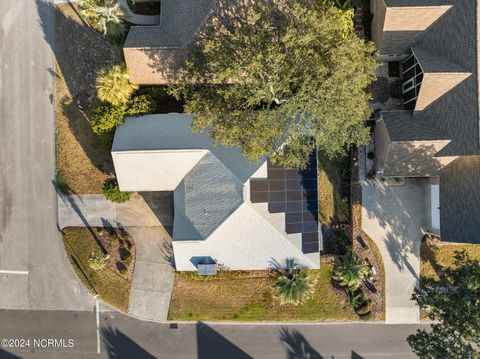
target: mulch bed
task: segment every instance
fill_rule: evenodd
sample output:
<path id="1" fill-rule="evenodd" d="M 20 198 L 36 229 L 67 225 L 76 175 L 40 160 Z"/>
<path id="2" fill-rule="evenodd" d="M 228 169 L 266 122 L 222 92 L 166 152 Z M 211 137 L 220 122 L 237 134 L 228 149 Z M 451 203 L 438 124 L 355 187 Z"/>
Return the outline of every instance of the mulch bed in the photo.
<path id="1" fill-rule="evenodd" d="M 114 271 L 119 275 L 131 282 L 133 277 L 136 249 L 132 237 L 122 228 L 105 228 L 97 227 L 95 230 L 98 238 L 101 242 L 101 244 L 108 254 L 109 255 L 107 267 Z M 127 270 L 121 270 L 124 266 Z"/>
<path id="2" fill-rule="evenodd" d="M 371 302 L 372 308 L 372 318 L 378 320 L 383 320 L 385 317 L 385 308 L 384 304 L 385 300 L 385 278 L 383 261 L 380 253 L 374 241 L 362 230 L 361 223 L 361 209 L 362 197 L 361 187 L 358 181 L 358 149 L 354 147 L 350 150 L 351 166 L 351 216 L 352 220 L 351 233 L 353 239 L 352 244 L 354 253 L 361 259 L 367 260 L 374 269 L 375 273 L 369 282 L 372 285 L 370 289 L 362 282 L 361 289 Z"/>

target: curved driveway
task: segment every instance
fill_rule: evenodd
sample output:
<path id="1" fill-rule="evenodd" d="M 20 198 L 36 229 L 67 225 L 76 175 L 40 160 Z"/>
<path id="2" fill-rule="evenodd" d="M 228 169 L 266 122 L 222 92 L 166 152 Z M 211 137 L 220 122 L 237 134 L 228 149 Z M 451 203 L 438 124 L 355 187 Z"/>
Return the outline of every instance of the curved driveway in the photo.
<path id="1" fill-rule="evenodd" d="M 55 171 L 54 70 L 53 45 L 53 9 L 50 3 L 39 0 L 2 0 L 2 10 L 0 14 L 0 290 L 0 309 L 34 309 L 93 310 L 93 299 L 78 281 L 67 259 L 57 226 L 57 199 L 53 184 Z"/>

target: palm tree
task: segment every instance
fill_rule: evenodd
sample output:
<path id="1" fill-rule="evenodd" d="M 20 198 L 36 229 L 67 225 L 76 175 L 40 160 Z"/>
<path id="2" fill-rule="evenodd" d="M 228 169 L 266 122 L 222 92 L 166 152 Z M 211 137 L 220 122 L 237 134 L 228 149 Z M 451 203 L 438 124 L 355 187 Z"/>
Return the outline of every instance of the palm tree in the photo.
<path id="1" fill-rule="evenodd" d="M 274 287 L 276 289 L 277 295 L 282 304 L 288 303 L 296 305 L 302 304 L 311 297 L 314 290 L 314 286 L 315 282 L 309 274 L 306 268 L 303 267 L 296 263 L 294 259 L 287 259 L 285 268 L 275 270 L 274 275 L 276 276 L 277 282 Z"/>
<path id="2" fill-rule="evenodd" d="M 338 258 L 333 269 L 332 277 L 342 286 L 346 288 L 350 292 L 355 292 L 359 288 L 361 281 L 367 277 L 370 273 L 370 268 L 367 264 L 359 260 L 353 253 L 351 249 L 343 256 Z"/>
<path id="3" fill-rule="evenodd" d="M 123 25 L 124 12 L 120 5 L 116 0 L 81 0 L 79 4 L 79 12 L 97 31 L 101 32 L 104 36 L 108 34 L 114 36 L 120 35 L 127 30 Z"/>
<path id="4" fill-rule="evenodd" d="M 125 67 L 117 64 L 109 69 L 102 69 L 99 74 L 96 80 L 97 96 L 101 101 L 108 102 L 115 106 L 127 103 L 135 90 L 138 89 L 138 85 L 130 82 L 128 73 Z"/>

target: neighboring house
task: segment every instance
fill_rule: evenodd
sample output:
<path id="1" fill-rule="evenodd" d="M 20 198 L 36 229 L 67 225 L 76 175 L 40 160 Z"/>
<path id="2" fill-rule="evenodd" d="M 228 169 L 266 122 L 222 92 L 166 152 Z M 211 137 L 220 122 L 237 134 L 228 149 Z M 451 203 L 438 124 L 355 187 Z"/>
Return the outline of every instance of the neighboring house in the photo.
<path id="1" fill-rule="evenodd" d="M 375 129 L 376 173 L 382 177 L 430 177 L 431 209 L 431 231 L 439 233 L 442 240 L 452 242 L 480 243 L 478 232 L 480 225 L 480 126 L 479 105 L 480 87 L 479 82 L 480 0 L 371 0 L 371 9 L 374 15 L 372 22 L 372 37 L 379 50 L 379 58 L 383 61 L 399 62 L 401 70 L 403 105 L 399 110 L 382 112 Z"/>
<path id="2" fill-rule="evenodd" d="M 160 4 L 160 22 L 158 26 L 131 26 L 124 47 L 124 57 L 132 82 L 144 85 L 149 84 L 163 85 L 171 83 L 173 78 L 183 63 L 185 49 L 195 38 L 196 34 L 214 9 L 215 0 L 162 0 Z"/>
<path id="3" fill-rule="evenodd" d="M 215 263 L 225 269 L 265 269 L 271 267 L 274 261 L 282 263 L 288 258 L 295 258 L 300 263 L 311 268 L 318 268 L 320 264 L 319 254 L 322 244 L 318 218 L 316 157 L 312 156 L 311 165 L 305 171 L 281 169 L 264 160 L 254 163 L 247 161 L 239 149 L 214 145 L 208 133 L 192 133 L 192 117 L 184 114 L 160 114 L 128 119 L 116 129 L 112 150 L 112 155 L 119 185 L 122 191 L 174 191 L 174 221 L 172 236 L 176 270 L 196 270 L 199 264 Z"/>

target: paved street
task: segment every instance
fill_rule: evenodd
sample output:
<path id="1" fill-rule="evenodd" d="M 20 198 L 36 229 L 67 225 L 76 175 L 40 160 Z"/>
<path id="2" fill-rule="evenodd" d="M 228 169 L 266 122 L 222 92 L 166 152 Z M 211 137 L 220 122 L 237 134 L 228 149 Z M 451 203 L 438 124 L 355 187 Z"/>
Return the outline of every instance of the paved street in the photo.
<path id="1" fill-rule="evenodd" d="M 2 10 L 0 14 L 0 174 L 0 293 L 0 308 L 21 309 L 62 309 L 91 310 L 94 301 L 77 280 L 67 260 L 61 239 L 57 229 L 57 208 L 56 195 L 53 184 L 55 171 L 54 114 L 53 104 L 54 98 L 54 61 L 51 46 L 53 39 L 52 9 L 39 0 L 2 0 Z"/>
<path id="2" fill-rule="evenodd" d="M 96 354 L 97 347 L 96 324 L 95 314 L 83 312 L 44 312 L 0 311 L 0 338 L 30 338 L 32 343 L 34 338 L 74 339 L 73 348 L 35 348 L 35 353 L 31 356 L 32 348 L 26 348 L 13 351 L 14 356 L 0 352 L 0 358 L 123 358 L 164 358 L 181 359 L 252 358 L 287 358 L 336 359 L 345 358 L 364 359 L 375 358 L 406 359 L 415 357 L 411 352 L 405 338 L 419 326 L 409 325 L 357 324 L 289 325 L 243 325 L 195 324 L 178 324 L 178 328 L 170 328 L 170 324 L 160 324 L 139 321 L 117 313 L 110 312 L 100 314 L 100 335 L 101 355 Z"/>

